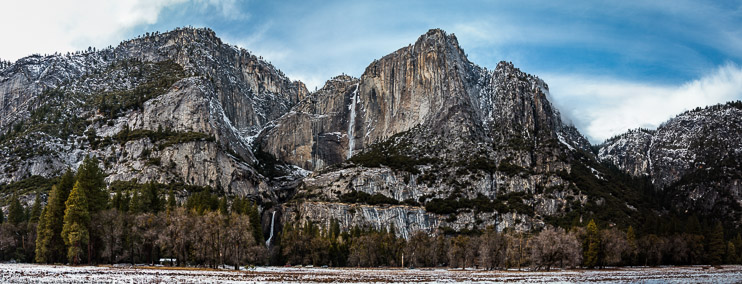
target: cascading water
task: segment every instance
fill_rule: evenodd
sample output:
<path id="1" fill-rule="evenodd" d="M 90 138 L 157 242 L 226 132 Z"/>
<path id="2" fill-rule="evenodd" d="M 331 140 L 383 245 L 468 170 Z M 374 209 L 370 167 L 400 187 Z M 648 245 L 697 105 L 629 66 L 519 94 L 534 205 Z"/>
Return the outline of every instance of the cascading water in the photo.
<path id="1" fill-rule="evenodd" d="M 266 241 L 266 246 L 269 247 L 273 236 L 274 227 L 275 211 L 272 212 L 270 231 L 269 237 Z"/>
<path id="2" fill-rule="evenodd" d="M 351 103 L 349 107 L 350 111 L 349 126 L 347 134 L 349 141 L 349 148 L 347 156 L 347 159 L 350 159 L 352 156 L 354 148 L 354 127 L 356 115 L 356 106 L 358 93 L 359 83 L 357 83 L 351 99 Z"/>

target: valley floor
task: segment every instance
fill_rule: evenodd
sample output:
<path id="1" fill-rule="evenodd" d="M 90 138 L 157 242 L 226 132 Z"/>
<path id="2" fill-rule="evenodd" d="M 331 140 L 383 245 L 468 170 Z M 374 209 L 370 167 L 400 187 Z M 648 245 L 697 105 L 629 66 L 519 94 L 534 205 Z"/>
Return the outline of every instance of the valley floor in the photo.
<path id="1" fill-rule="evenodd" d="M 70 266 L 2 263 L 0 267 L 0 283 L 88 283 L 92 282 L 119 283 L 225 283 L 248 282 L 260 283 L 271 282 L 321 283 L 332 282 L 364 283 L 387 282 L 422 282 L 493 283 L 514 282 L 537 283 L 563 283 L 586 282 L 615 283 L 736 283 L 742 282 L 742 266 L 724 266 L 719 269 L 697 266 L 684 267 L 622 268 L 602 270 L 571 270 L 543 272 L 495 271 L 469 270 L 425 269 L 381 269 L 260 267 L 253 270 L 243 271 L 217 270 L 188 268 L 140 267 Z"/>

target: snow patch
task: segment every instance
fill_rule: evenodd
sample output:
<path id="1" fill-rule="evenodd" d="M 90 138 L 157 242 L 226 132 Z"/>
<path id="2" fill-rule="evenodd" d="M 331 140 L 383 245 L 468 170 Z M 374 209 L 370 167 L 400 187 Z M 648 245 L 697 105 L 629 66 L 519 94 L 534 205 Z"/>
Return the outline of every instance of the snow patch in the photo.
<path id="1" fill-rule="evenodd" d="M 560 143 L 561 143 L 568 147 L 569 150 L 573 151 L 576 149 L 566 141 L 566 139 L 560 134 L 562 133 L 557 132 L 557 137 Z"/>

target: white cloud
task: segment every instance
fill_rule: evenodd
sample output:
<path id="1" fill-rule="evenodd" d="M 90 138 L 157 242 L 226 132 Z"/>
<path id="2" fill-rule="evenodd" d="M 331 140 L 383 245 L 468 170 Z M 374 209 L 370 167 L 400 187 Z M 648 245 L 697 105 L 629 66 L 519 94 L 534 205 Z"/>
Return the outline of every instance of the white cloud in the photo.
<path id="1" fill-rule="evenodd" d="M 698 79 L 678 85 L 664 85 L 607 78 L 597 78 L 586 75 L 572 75 L 548 74 L 541 77 L 549 84 L 552 97 L 559 108 L 593 143 L 599 143 L 626 130 L 640 127 L 652 129 L 685 110 L 742 99 L 742 67 L 729 63 Z"/>
<path id="2" fill-rule="evenodd" d="M 0 58 L 7 60 L 14 60 L 35 53 L 48 53 L 74 51 L 84 49 L 90 46 L 103 47 L 116 44 L 123 39 L 128 31 L 136 26 L 156 23 L 160 12 L 166 6 L 180 3 L 185 0 L 151 0 L 117 1 L 87 0 L 70 2 L 64 1 L 41 1 L 28 0 L 7 2 L 2 5 L 3 14 L 0 18 L 0 26 L 4 27 L 0 33 L 3 42 L 0 46 Z"/>

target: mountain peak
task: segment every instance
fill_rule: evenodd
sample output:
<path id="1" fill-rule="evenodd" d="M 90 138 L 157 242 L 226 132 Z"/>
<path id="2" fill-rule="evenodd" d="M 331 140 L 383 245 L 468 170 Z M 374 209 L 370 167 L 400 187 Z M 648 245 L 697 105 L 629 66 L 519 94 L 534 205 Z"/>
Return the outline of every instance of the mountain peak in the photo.
<path id="1" fill-rule="evenodd" d="M 122 42 L 121 45 L 127 46 L 128 45 L 136 45 L 145 42 L 160 42 L 177 41 L 181 43 L 194 43 L 198 42 L 203 43 L 210 43 L 218 45 L 222 44 L 221 40 L 211 28 L 204 28 L 184 27 L 182 28 L 177 28 L 171 31 L 167 31 L 163 33 L 157 32 L 147 33 L 139 36 L 133 39 Z"/>
<path id="2" fill-rule="evenodd" d="M 438 28 L 434 28 L 429 30 L 424 34 L 419 37 L 415 43 L 416 46 L 420 45 L 439 46 L 448 46 L 453 47 L 459 51 L 463 53 L 463 51 L 459 45 L 457 38 L 454 34 L 448 34 L 443 30 Z"/>

